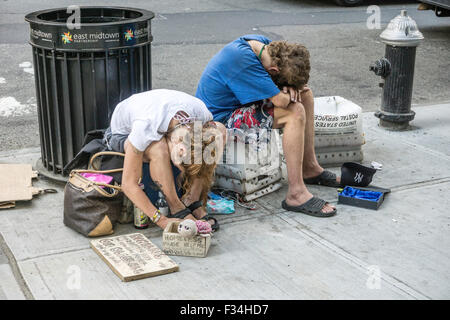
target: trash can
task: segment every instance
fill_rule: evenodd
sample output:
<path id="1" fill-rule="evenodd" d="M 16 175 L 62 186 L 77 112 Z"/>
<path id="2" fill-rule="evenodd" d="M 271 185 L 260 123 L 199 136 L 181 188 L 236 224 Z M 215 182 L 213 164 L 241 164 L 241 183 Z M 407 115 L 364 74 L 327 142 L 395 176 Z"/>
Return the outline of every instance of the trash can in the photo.
<path id="1" fill-rule="evenodd" d="M 44 168 L 39 172 L 52 177 L 63 177 L 62 168 L 74 158 L 83 145 L 85 134 L 92 130 L 106 128 L 109 124 L 115 106 L 121 101 L 133 94 L 152 89 L 151 78 L 151 20 L 154 16 L 153 12 L 141 9 L 118 7 L 78 7 L 79 24 L 72 28 L 77 21 L 67 8 L 62 8 L 38 11 L 26 15 L 25 19 L 30 25 L 30 42 L 32 46 L 41 150 L 41 158 L 36 166 Z"/>

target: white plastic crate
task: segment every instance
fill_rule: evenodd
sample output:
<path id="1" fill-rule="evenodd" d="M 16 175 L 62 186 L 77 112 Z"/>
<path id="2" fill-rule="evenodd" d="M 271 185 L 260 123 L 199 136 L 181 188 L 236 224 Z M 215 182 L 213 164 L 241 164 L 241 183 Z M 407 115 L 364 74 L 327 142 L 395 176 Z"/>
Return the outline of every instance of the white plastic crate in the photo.
<path id="1" fill-rule="evenodd" d="M 242 195 L 250 194 L 256 191 L 264 188 L 272 184 L 281 180 L 282 174 L 281 169 L 282 168 L 278 167 L 271 171 L 267 172 L 267 174 L 256 177 L 252 179 L 246 180 L 236 179 L 220 175 L 216 175 L 214 185 L 215 187 L 234 191 Z"/>
<path id="2" fill-rule="evenodd" d="M 242 141 L 234 141 L 231 137 L 226 145 L 223 155 L 223 164 L 236 166 L 237 165 L 244 165 L 250 167 L 266 166 L 272 163 L 279 155 L 279 142 L 281 138 L 277 130 L 273 130 L 271 133 L 270 138 L 266 144 L 258 143 L 245 143 Z"/>
<path id="3" fill-rule="evenodd" d="M 216 176 L 222 176 L 232 178 L 238 180 L 244 180 L 246 181 L 251 180 L 259 176 L 264 175 L 275 170 L 281 166 L 281 159 L 279 155 L 273 162 L 268 165 L 264 166 L 256 165 L 234 165 L 218 164 L 215 170 Z"/>
<path id="4" fill-rule="evenodd" d="M 273 142 L 266 145 L 246 144 L 242 142 L 236 142 L 234 141 L 228 142 L 224 154 L 222 163 L 218 164 L 215 171 L 216 175 L 228 177 L 239 180 L 245 180 L 247 181 L 268 173 L 280 168 L 281 164 L 281 159 L 278 144 L 278 140 L 281 140 L 277 132 L 276 135 L 271 137 Z"/>
<path id="5" fill-rule="evenodd" d="M 315 134 L 315 143 L 316 153 L 318 148 L 342 147 L 351 147 L 360 146 L 366 143 L 365 142 L 364 133 L 357 132 L 359 133 L 341 134 L 319 135 Z"/>
<path id="6" fill-rule="evenodd" d="M 364 159 L 363 152 L 361 146 L 357 146 L 353 147 L 338 147 L 322 149 L 320 148 L 316 148 L 316 156 L 320 165 L 332 165 L 341 164 L 345 162 L 360 162 Z"/>
<path id="7" fill-rule="evenodd" d="M 282 187 L 282 183 L 280 182 L 275 182 L 261 189 L 249 194 L 247 194 L 243 196 L 243 200 L 248 202 L 273 192 L 276 191 Z"/>

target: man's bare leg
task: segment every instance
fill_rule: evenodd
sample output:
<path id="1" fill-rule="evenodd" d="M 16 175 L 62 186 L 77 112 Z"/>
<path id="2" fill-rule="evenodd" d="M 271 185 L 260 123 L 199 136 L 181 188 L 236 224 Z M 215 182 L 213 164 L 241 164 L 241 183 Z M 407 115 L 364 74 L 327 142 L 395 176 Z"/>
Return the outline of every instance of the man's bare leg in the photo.
<path id="1" fill-rule="evenodd" d="M 301 92 L 301 102 L 304 107 L 306 116 L 305 131 L 304 147 L 303 168 L 303 178 L 307 179 L 308 178 L 316 177 L 322 173 L 324 169 L 320 165 L 317 160 L 315 152 L 314 137 L 315 139 L 314 124 L 314 99 L 313 95 L 312 90 L 308 89 L 308 90 Z M 337 177 L 337 181 L 340 182 L 340 177 Z"/>
<path id="2" fill-rule="evenodd" d="M 288 191 L 286 197 L 286 203 L 292 206 L 296 206 L 304 204 L 313 197 L 306 187 L 303 180 L 303 167 L 305 134 L 306 114 L 304 107 L 300 102 L 291 102 L 286 109 L 274 107 L 274 128 L 283 128 L 283 138 L 282 142 L 287 169 L 288 181 Z M 321 212 L 328 213 L 333 211 L 336 208 L 326 203 Z"/>
<path id="3" fill-rule="evenodd" d="M 171 165 L 171 159 L 166 139 L 162 138 L 160 141 L 152 143 L 145 153 L 145 155 L 148 159 L 151 178 L 164 195 L 172 214 L 173 214 L 187 208 L 178 197 L 175 186 Z M 188 214 L 186 218 L 195 220 L 194 215 Z"/>

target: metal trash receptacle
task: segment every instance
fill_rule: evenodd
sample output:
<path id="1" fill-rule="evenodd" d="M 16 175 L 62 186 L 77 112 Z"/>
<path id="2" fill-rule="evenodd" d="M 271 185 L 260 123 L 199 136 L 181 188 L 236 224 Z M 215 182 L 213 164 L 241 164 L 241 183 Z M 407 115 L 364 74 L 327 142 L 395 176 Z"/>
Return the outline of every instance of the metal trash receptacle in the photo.
<path id="1" fill-rule="evenodd" d="M 71 29 L 68 23 L 71 15 L 66 8 L 51 9 L 34 12 L 25 16 L 25 20 L 30 23 L 30 42 L 32 46 L 41 149 L 41 160 L 37 162 L 42 164 L 44 170 L 39 170 L 42 174 L 57 178 L 64 175 L 62 170 L 67 163 L 71 161 L 81 148 L 87 132 L 96 129 L 103 129 L 108 126 L 115 106 L 121 101 L 133 94 L 151 89 L 151 43 L 153 39 L 151 33 L 151 19 L 155 17 L 153 12 L 141 9 L 118 7 L 79 7 L 79 25 Z"/>

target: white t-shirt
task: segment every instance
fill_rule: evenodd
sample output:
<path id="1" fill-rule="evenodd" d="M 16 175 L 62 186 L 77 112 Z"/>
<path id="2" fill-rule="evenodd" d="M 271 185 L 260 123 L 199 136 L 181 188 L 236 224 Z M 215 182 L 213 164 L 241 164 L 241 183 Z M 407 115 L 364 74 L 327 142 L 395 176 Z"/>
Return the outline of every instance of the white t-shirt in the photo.
<path id="1" fill-rule="evenodd" d="M 140 151 L 144 151 L 152 142 L 160 140 L 167 131 L 169 124 L 171 120 L 177 112 L 183 111 L 190 117 L 197 121 L 202 121 L 203 124 L 213 119 L 212 114 L 201 100 L 188 94 L 178 91 L 163 89 L 156 89 L 133 95 L 119 103 L 114 110 L 111 120 L 111 130 L 112 134 L 117 134 L 128 135 L 128 140 L 134 147 Z"/>

